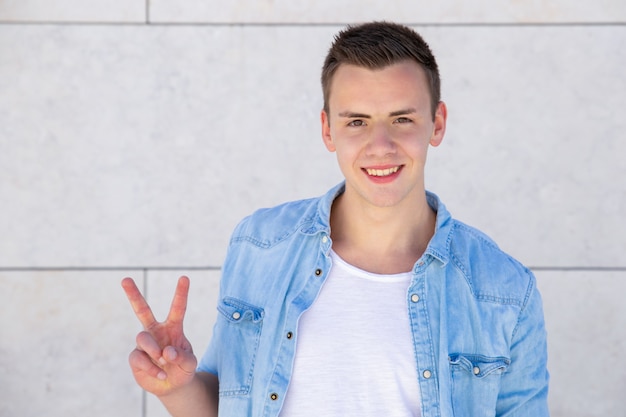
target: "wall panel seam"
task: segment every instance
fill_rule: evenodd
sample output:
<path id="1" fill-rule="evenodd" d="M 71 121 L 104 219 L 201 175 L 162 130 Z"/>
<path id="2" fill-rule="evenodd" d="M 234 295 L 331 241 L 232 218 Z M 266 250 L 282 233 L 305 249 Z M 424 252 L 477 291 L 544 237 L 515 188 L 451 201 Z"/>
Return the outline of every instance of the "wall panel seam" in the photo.
<path id="1" fill-rule="evenodd" d="M 145 22 L 112 22 L 90 21 L 5 21 L 0 19 L 0 26 L 113 26 L 145 26 L 200 27 L 316 27 L 328 27 L 345 26 L 355 22 L 311 22 L 307 23 L 293 22 L 155 22 L 151 20 L 149 0 L 147 0 Z M 626 21 L 607 21 L 603 22 L 483 22 L 479 23 L 463 22 L 448 22 L 444 23 L 428 22 L 403 22 L 404 25 L 422 27 L 494 27 L 621 27 L 626 26 Z"/>
<path id="2" fill-rule="evenodd" d="M 113 272 L 120 271 L 137 271 L 143 273 L 147 273 L 153 271 L 221 271 L 222 266 L 184 266 L 179 266 L 50 266 L 28 267 L 10 266 L 0 267 L 0 272 L 60 272 L 65 271 L 69 272 L 82 271 L 89 271 L 96 272 L 109 271 Z M 532 271 L 550 271 L 573 272 L 626 272 L 626 266 L 527 266 Z"/>
<path id="3" fill-rule="evenodd" d="M 217 271 L 221 270 L 221 266 L 43 266 L 31 267 L 9 266 L 0 267 L 0 272 L 27 272 L 66 271 L 70 272 L 75 271 L 91 271 L 95 272 L 100 271 L 137 271 L 141 272 L 148 271 L 177 271 L 181 270 L 196 271 Z"/>

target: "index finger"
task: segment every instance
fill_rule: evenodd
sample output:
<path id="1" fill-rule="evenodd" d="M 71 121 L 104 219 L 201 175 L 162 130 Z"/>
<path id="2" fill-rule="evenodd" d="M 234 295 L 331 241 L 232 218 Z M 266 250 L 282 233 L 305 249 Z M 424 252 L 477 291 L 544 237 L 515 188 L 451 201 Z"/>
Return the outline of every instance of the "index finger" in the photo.
<path id="1" fill-rule="evenodd" d="M 133 279 L 127 277 L 122 280 L 122 286 L 131 305 L 137 317 L 146 330 L 155 324 L 156 320 L 151 309 L 143 296 L 137 287 Z"/>

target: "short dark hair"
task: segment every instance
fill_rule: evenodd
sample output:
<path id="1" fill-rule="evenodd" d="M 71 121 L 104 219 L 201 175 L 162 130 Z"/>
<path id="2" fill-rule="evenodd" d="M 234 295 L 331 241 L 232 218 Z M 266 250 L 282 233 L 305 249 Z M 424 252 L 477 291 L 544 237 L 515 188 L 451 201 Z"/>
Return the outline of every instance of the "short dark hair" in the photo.
<path id="1" fill-rule="evenodd" d="M 387 66 L 406 60 L 411 60 L 419 64 L 425 71 L 430 88 L 432 114 L 434 118 L 440 99 L 440 79 L 438 66 L 429 46 L 419 34 L 407 26 L 389 22 L 372 22 L 356 25 L 350 25 L 336 35 L 324 62 L 321 79 L 325 112 L 329 112 L 328 104 L 333 76 L 341 64 L 348 64 L 373 69 L 381 69 Z"/>

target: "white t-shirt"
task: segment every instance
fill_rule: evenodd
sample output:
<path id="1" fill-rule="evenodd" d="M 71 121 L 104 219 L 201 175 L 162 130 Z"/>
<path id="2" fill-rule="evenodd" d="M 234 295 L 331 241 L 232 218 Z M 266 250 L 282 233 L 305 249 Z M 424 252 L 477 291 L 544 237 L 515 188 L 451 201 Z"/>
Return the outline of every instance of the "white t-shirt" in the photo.
<path id="1" fill-rule="evenodd" d="M 407 311 L 407 289 L 410 283 L 411 273 L 384 275 L 370 273 L 349 265 L 331 251 L 333 263 L 330 273 L 318 297 L 309 310 L 304 313 L 298 325 L 296 353 L 293 372 L 280 417 L 321 417 L 348 416 L 371 417 L 417 417 L 421 416 L 420 395 L 413 343 Z"/>

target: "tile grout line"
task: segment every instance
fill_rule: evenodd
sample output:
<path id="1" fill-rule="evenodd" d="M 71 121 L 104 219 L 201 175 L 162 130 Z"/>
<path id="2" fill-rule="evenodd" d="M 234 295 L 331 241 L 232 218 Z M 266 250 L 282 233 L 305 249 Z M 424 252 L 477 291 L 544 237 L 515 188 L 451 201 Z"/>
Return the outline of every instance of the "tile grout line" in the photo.
<path id="1" fill-rule="evenodd" d="M 152 22 L 150 18 L 150 0 L 146 0 L 146 12 L 143 20 L 126 22 L 116 21 L 105 22 L 101 21 L 34 21 L 24 20 L 10 21 L 0 20 L 0 26 L 8 26 L 31 25 L 36 26 L 55 25 L 78 26 L 156 26 L 221 27 L 325 27 L 347 26 L 351 22 L 236 22 L 212 22 L 172 21 Z M 602 27 L 606 26 L 621 27 L 626 26 L 626 22 L 621 21 L 579 22 L 570 22 L 477 22 L 451 22 L 447 23 L 425 22 L 410 22 L 402 23 L 408 26 L 425 27 L 543 27 Z"/>
<path id="2" fill-rule="evenodd" d="M 596 267 L 574 266 L 528 266 L 528 269 L 535 271 L 555 271 L 570 272 L 626 272 L 626 267 L 614 266 L 616 267 Z"/>
<path id="3" fill-rule="evenodd" d="M 141 405 L 142 411 L 141 416 L 143 417 L 147 417 L 147 394 L 146 390 L 142 389 Z M 148 290 L 148 269 L 144 268 L 143 271 L 143 295 L 146 300 L 147 300 L 148 296 L 147 292 Z"/>
<path id="4" fill-rule="evenodd" d="M 94 272 L 103 271 L 137 271 L 145 273 L 149 271 L 221 271 L 222 266 L 42 266 L 32 267 L 10 266 L 0 267 L 0 272 L 63 272 L 90 271 Z M 528 269 L 535 271 L 557 271 L 600 272 L 626 272 L 626 266 L 531 266 L 527 265 Z"/>
<path id="5" fill-rule="evenodd" d="M 18 272 L 69 271 L 142 271 L 146 270 L 157 271 L 179 271 L 183 270 L 194 271 L 220 271 L 222 266 L 36 266 L 32 267 L 24 266 L 11 266 L 1 267 L 0 265 L 0 272 Z"/>

